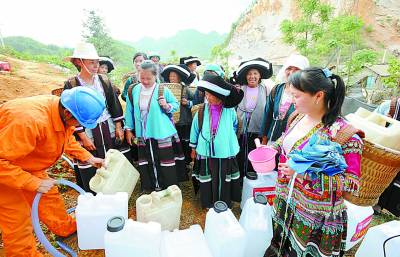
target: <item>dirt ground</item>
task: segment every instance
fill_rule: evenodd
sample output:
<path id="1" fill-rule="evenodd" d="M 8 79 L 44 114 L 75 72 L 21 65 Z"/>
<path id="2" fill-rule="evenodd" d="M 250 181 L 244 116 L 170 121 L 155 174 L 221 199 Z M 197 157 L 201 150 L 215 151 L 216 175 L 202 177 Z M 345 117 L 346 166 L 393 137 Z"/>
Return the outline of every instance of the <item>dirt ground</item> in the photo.
<path id="1" fill-rule="evenodd" d="M 8 61 L 11 65 L 12 71 L 9 73 L 0 72 L 0 104 L 12 99 L 37 95 L 44 94 L 50 94 L 52 89 L 58 88 L 63 86 L 63 82 L 68 78 L 69 74 L 61 70 L 50 64 L 38 63 L 20 60 L 0 55 L 0 61 Z"/>
<path id="2" fill-rule="evenodd" d="M 198 195 L 194 195 L 192 183 L 189 181 L 180 184 L 183 199 L 180 229 L 185 229 L 194 224 L 200 224 L 204 230 L 206 210 L 201 208 Z M 48 171 L 51 177 L 56 178 L 63 178 L 75 182 L 74 173 L 65 162 L 60 162 L 61 165 L 57 165 Z M 77 239 L 76 234 L 64 241 L 72 248 L 77 251 L 79 256 L 88 257 L 104 257 L 104 250 L 80 251 L 77 245 Z M 78 195 L 78 193 L 72 189 L 60 187 L 59 189 L 63 196 L 67 209 L 76 206 L 76 202 Z M 140 182 L 138 182 L 132 195 L 129 202 L 129 210 L 128 217 L 132 219 L 136 220 L 136 205 L 135 207 L 136 200 L 140 195 Z M 232 210 L 239 219 L 240 207 L 238 203 L 234 203 Z M 48 239 L 54 244 L 54 235 L 47 231 L 45 227 L 42 227 Z M 44 256 L 51 257 L 42 246 L 38 242 L 37 246 L 40 252 L 42 252 Z M 0 257 L 4 257 L 4 252 L 0 248 Z M 1 238 L 0 243 L 1 245 Z"/>

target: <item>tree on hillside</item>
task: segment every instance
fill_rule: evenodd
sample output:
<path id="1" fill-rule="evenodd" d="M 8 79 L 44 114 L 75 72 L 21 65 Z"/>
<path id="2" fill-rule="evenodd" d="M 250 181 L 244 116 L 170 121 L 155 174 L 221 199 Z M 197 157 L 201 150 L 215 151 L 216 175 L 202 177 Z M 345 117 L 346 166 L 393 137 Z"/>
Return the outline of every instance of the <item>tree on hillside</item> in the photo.
<path id="1" fill-rule="evenodd" d="M 169 63 L 174 64 L 179 64 L 180 59 L 178 55 L 176 50 L 171 50 L 169 54 L 169 56 L 167 60 L 168 65 Z"/>
<path id="2" fill-rule="evenodd" d="M 229 58 L 232 54 L 232 52 L 226 49 L 226 48 L 224 44 L 219 44 L 221 45 L 217 45 L 212 48 L 211 53 L 212 60 L 216 62 L 221 64 L 224 68 L 225 70 L 225 74 L 230 74 L 231 70 L 229 66 Z"/>
<path id="3" fill-rule="evenodd" d="M 101 55 L 114 56 L 116 51 L 114 45 L 114 41 L 111 37 L 104 22 L 104 18 L 97 14 L 95 10 L 88 10 L 90 11 L 85 10 L 87 13 L 87 18 L 83 23 L 83 27 L 82 36 L 86 41 L 92 43 L 96 48 L 100 56 Z"/>
<path id="4" fill-rule="evenodd" d="M 363 45 L 362 34 L 364 24 L 360 17 L 353 15 L 345 14 L 332 18 L 333 7 L 325 3 L 321 0 L 296 0 L 300 11 L 300 16 L 295 20 L 286 20 L 281 23 L 280 28 L 285 42 L 296 47 L 301 53 L 309 58 L 310 62 L 322 66 L 336 65 L 338 74 L 347 75 L 347 80 L 349 80 L 349 76 L 360 70 L 363 65 L 376 63 L 378 57 L 378 53 L 370 49 L 365 49 Z M 340 63 L 345 63 L 345 70 L 339 70 Z"/>
<path id="5" fill-rule="evenodd" d="M 320 0 L 296 0 L 301 14 L 299 18 L 293 21 L 286 19 L 281 23 L 280 28 L 283 34 L 283 38 L 284 42 L 293 45 L 304 55 L 308 55 L 310 52 L 314 42 L 315 42 L 323 36 L 326 26 L 332 15 L 333 7 L 324 3 Z"/>
<path id="6" fill-rule="evenodd" d="M 393 88 L 396 88 L 396 86 L 399 93 L 400 91 L 400 60 L 396 58 L 392 57 L 394 58 L 389 59 L 388 63 L 389 65 L 388 71 L 390 75 L 389 76 L 389 77 L 383 79 L 384 82 L 386 86 Z"/>

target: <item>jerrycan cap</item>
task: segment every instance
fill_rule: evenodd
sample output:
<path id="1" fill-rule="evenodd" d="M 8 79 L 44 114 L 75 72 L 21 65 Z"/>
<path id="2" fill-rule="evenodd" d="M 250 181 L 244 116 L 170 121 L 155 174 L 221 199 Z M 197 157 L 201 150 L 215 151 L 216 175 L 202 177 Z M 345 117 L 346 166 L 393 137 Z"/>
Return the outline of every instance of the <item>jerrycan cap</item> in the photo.
<path id="1" fill-rule="evenodd" d="M 246 177 L 250 180 L 257 180 L 258 176 L 256 172 L 249 171 L 248 173 L 247 171 Z"/>
<path id="2" fill-rule="evenodd" d="M 221 201 L 218 201 L 214 203 L 214 208 L 213 208 L 216 213 L 220 213 L 226 211 L 227 211 L 228 207 L 228 206 L 225 202 Z"/>
<path id="3" fill-rule="evenodd" d="M 116 232 L 120 231 L 124 228 L 125 222 L 125 221 L 124 217 L 120 216 L 115 216 L 108 220 L 107 225 L 107 230 L 110 232 Z"/>
<path id="4" fill-rule="evenodd" d="M 266 205 L 268 203 L 266 198 L 263 194 L 259 193 L 257 193 L 254 197 L 254 202 L 260 204 Z"/>

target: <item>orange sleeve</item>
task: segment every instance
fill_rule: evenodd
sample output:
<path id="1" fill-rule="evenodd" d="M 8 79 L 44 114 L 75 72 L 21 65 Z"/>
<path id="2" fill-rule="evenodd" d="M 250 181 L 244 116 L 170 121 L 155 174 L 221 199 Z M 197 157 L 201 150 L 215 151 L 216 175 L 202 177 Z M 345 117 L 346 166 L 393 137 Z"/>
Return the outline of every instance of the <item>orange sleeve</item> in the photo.
<path id="1" fill-rule="evenodd" d="M 76 140 L 73 135 L 71 135 L 65 147 L 64 151 L 67 155 L 73 157 L 71 158 L 77 159 L 81 161 L 86 161 L 92 157 L 92 154 L 89 152 L 79 144 Z"/>
<path id="2" fill-rule="evenodd" d="M 25 157 L 35 149 L 38 135 L 39 135 L 38 130 L 34 122 L 28 122 L 24 121 L 25 126 L 15 119 L 10 121 L 6 126 L 0 129 L 0 136 L 1 140 L 0 147 L 0 184 L 17 189 L 24 189 L 30 191 L 36 191 L 40 184 L 41 180 L 30 173 L 24 170 L 20 167 L 12 164 L 12 161 Z"/>

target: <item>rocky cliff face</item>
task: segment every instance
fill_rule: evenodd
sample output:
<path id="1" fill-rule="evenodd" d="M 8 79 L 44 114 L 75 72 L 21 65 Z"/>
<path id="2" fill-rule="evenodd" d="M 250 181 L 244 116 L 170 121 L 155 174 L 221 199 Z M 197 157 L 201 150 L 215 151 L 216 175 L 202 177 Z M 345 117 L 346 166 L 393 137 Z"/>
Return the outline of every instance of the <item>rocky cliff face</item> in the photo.
<path id="1" fill-rule="evenodd" d="M 258 57 L 263 57 L 277 64 L 281 64 L 287 56 L 297 51 L 293 47 L 286 45 L 281 39 L 282 34 L 279 29 L 280 23 L 285 19 L 295 19 L 299 14 L 295 0 L 259 0 L 244 16 L 237 26 L 227 47 L 234 54 L 230 57 L 229 64 L 232 66 L 236 66 L 242 61 Z M 375 49 L 386 49 L 400 56 L 400 0 L 325 0 L 335 7 L 335 15 L 345 13 L 349 13 L 357 15 L 364 21 L 365 25 L 372 28 L 372 32 L 365 34 L 367 45 Z"/>

